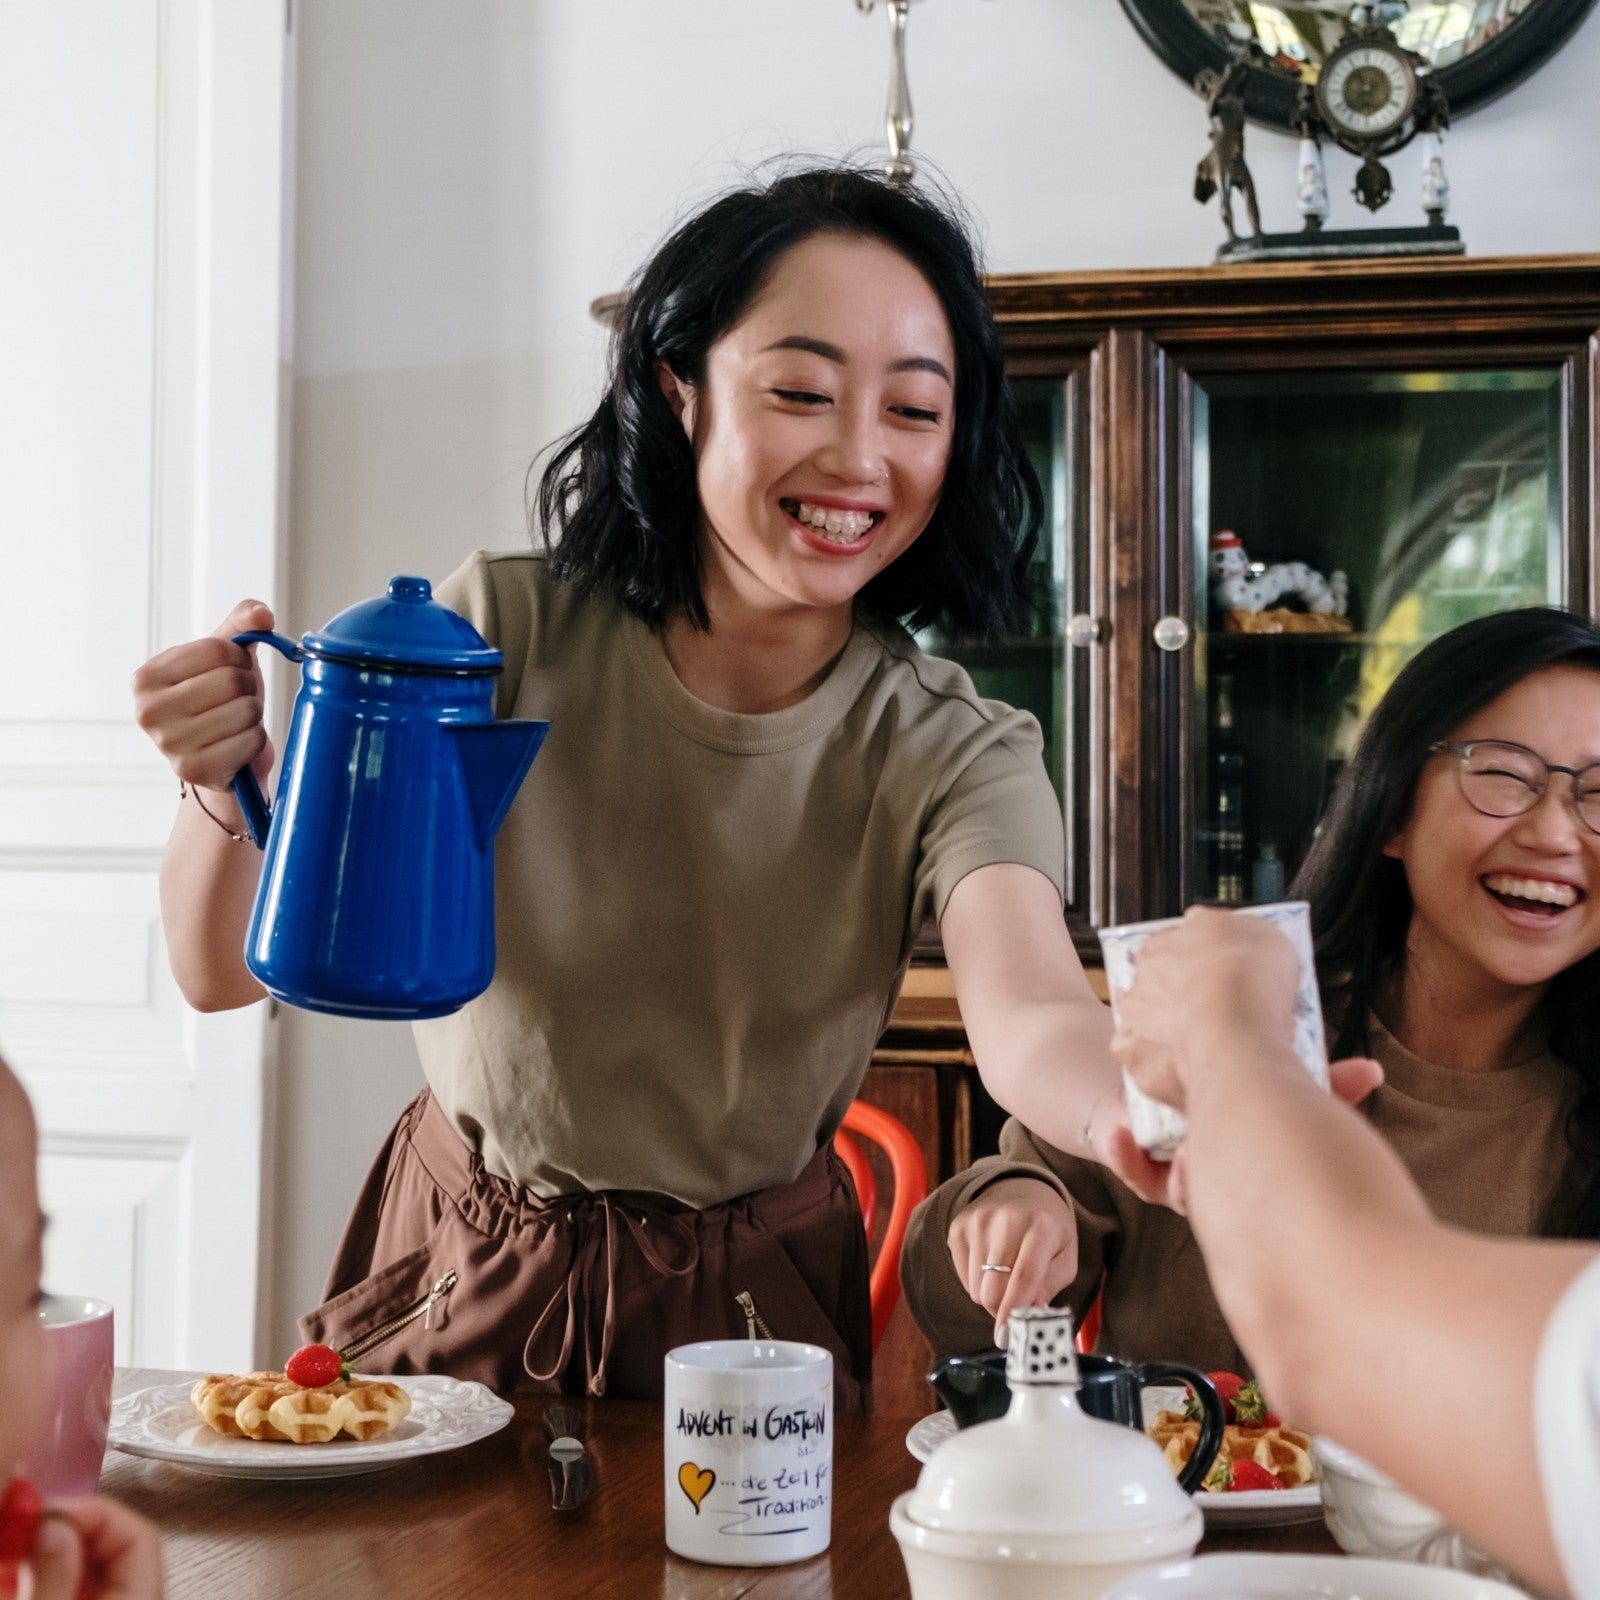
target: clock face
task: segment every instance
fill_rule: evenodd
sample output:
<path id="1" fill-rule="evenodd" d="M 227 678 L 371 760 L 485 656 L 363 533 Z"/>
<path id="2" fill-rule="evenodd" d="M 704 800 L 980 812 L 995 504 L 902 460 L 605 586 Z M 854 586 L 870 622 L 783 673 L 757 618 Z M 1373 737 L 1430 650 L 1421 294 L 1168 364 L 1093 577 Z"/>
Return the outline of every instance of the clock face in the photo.
<path id="1" fill-rule="evenodd" d="M 1325 117 L 1335 130 L 1360 138 L 1380 138 L 1398 127 L 1412 110 L 1416 97 L 1416 78 L 1410 62 L 1400 52 L 1377 43 L 1363 42 L 1335 51 L 1318 78 L 1317 94 Z"/>

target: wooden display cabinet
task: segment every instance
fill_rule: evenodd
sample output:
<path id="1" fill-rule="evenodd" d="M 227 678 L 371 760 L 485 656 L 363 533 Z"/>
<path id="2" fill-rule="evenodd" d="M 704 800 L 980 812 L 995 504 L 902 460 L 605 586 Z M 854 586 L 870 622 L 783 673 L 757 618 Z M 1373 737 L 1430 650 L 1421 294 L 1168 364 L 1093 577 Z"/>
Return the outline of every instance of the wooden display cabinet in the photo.
<path id="1" fill-rule="evenodd" d="M 1244 890 L 1269 843 L 1291 880 L 1327 791 L 1372 702 L 1421 643 L 1474 614 L 1535 602 L 1595 609 L 1596 400 L 1600 382 L 1600 257 L 1364 260 L 1097 274 L 1006 275 L 989 280 L 1026 435 L 1048 497 L 1047 528 L 1034 566 L 1035 619 L 1026 635 L 983 647 L 928 636 L 924 643 L 965 663 L 982 691 L 1038 715 L 1065 816 L 1068 918 L 1083 952 L 1094 959 L 1096 926 L 1176 913 L 1186 904 L 1218 897 L 1215 772 L 1220 679 L 1226 678 L 1244 767 Z M 1208 542 L 1220 528 L 1236 531 L 1252 559 L 1347 573 L 1353 629 L 1349 634 L 1229 635 L 1208 592 Z"/>

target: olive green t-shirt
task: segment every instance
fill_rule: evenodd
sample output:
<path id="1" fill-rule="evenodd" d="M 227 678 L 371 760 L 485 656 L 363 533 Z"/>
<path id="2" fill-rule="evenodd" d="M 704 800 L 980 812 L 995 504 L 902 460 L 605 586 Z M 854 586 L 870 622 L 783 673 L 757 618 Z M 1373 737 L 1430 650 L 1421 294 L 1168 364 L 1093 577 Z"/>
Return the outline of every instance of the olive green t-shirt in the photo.
<path id="1" fill-rule="evenodd" d="M 902 978 L 916 930 L 967 872 L 990 863 L 1023 863 L 1062 887 L 1064 830 L 1034 718 L 980 697 L 961 668 L 923 653 L 901 629 L 862 619 L 826 679 L 800 704 L 768 714 L 735 714 L 696 700 L 677 679 L 656 633 L 608 597 L 582 597 L 535 553 L 477 554 L 438 589 L 439 600 L 468 617 L 505 658 L 496 714 L 550 720 L 551 728 L 495 842 L 497 970 L 488 991 L 455 1014 L 414 1025 L 425 1074 L 440 1104 L 491 1172 L 542 1196 L 603 1189 L 656 1191 L 700 1207 L 795 1178 L 853 1099 Z"/>
<path id="2" fill-rule="evenodd" d="M 939 1353 L 966 1353 L 992 1344 L 993 1320 L 964 1292 L 946 1242 L 953 1218 L 991 1184 L 1010 1177 L 1031 1177 L 1057 1190 L 1076 1215 L 1078 1275 L 1055 1301 L 1083 1316 L 1105 1280 L 1099 1349 L 1135 1361 L 1176 1360 L 1208 1370 L 1249 1371 L 1248 1365 L 1214 1298 L 1203 1258 L 1186 1219 L 1162 1206 L 1142 1202 L 1104 1166 L 1050 1147 L 1013 1117 L 1003 1127 L 998 1155 L 981 1160 L 934 1191 L 912 1217 L 901 1254 L 902 1280 L 911 1314 Z M 1575 1068 L 1551 1054 L 1492 1072 L 1465 1072 L 1429 1062 L 1410 1051 L 1372 1017 L 1371 1048 L 1386 1078 L 1359 1108 L 1403 1160 L 1436 1217 L 1450 1226 L 1506 1237 L 1561 1235 L 1596 1172 L 1592 1158 L 1573 1151 L 1566 1130 L 1583 1088 Z M 1249 1161 L 1251 1126 L 1248 1106 L 1240 1106 L 1240 1162 Z"/>

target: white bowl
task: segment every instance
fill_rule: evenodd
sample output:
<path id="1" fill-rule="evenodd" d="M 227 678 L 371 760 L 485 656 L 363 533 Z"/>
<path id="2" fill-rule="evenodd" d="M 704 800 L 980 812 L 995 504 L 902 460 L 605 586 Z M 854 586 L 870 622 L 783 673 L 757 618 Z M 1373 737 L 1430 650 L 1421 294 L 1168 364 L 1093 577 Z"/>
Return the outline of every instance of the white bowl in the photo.
<path id="1" fill-rule="evenodd" d="M 1201 1533 L 1199 1513 L 1180 1523 L 1131 1531 L 1053 1535 L 1038 1533 L 1002 1535 L 928 1527 L 909 1514 L 913 1495 L 909 1490 L 892 1502 L 890 1524 L 906 1567 L 913 1600 L 1099 1600 L 1110 1584 L 1153 1563 L 1192 1553 Z"/>
<path id="2" fill-rule="evenodd" d="M 1312 1453 L 1318 1468 L 1325 1521 L 1336 1543 L 1347 1553 L 1451 1568 L 1496 1578 L 1508 1577 L 1504 1570 L 1447 1523 L 1439 1513 L 1414 1498 L 1362 1458 L 1328 1438 L 1319 1436 L 1312 1441 Z"/>
<path id="3" fill-rule="evenodd" d="M 1524 1591 L 1485 1577 L 1442 1569 L 1421 1569 L 1414 1564 L 1337 1557 L 1280 1555 L 1213 1555 L 1139 1572 L 1105 1591 L 1104 1600 L 1283 1600 L 1530 1600 Z"/>

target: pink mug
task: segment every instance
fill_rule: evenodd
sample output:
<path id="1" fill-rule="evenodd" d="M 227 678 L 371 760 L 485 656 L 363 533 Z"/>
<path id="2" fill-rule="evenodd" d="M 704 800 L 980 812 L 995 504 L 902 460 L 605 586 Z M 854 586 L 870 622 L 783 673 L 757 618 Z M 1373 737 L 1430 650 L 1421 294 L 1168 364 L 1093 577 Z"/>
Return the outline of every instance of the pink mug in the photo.
<path id="1" fill-rule="evenodd" d="M 44 1429 L 24 1457 L 23 1472 L 46 1498 L 92 1496 L 99 1478 L 105 1452 L 111 1404 L 114 1359 L 112 1306 L 105 1301 L 74 1296 L 46 1294 L 37 1312 L 43 1325 L 49 1361 L 48 1400 Z"/>

